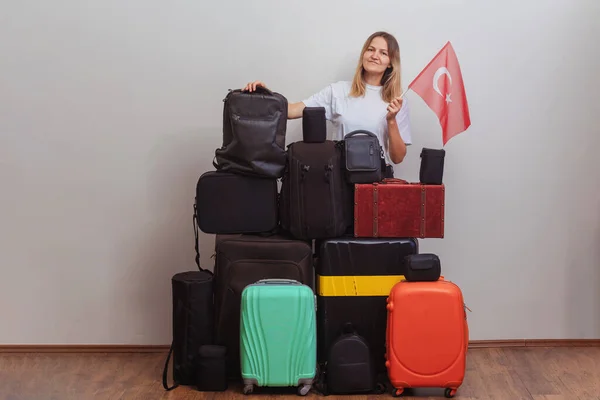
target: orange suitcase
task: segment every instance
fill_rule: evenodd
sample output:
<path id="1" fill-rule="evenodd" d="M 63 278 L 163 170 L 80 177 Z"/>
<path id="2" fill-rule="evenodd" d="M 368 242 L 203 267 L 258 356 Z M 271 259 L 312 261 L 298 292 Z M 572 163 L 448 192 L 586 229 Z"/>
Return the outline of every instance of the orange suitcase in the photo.
<path id="1" fill-rule="evenodd" d="M 434 387 L 445 388 L 445 397 L 453 397 L 464 379 L 469 335 L 466 313 L 462 292 L 457 285 L 440 277 L 439 281 L 425 282 L 411 282 L 403 280 L 394 285 L 387 300 L 386 355 L 386 365 L 390 381 L 395 389 L 393 393 L 395 397 L 401 396 L 405 388 Z"/>

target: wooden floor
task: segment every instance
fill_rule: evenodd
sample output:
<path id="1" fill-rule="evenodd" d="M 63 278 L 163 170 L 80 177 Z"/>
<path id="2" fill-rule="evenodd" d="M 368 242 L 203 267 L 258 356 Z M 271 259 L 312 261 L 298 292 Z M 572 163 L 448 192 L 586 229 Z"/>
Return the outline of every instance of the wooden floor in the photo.
<path id="1" fill-rule="evenodd" d="M 241 387 L 235 386 L 225 393 L 202 393 L 187 387 L 181 387 L 169 392 L 164 391 L 161 381 L 165 354 L 159 353 L 101 354 L 32 354 L 9 353 L 0 355 L 0 399 L 4 400 L 129 399 L 151 400 L 156 399 L 215 399 L 280 398 L 277 394 L 244 396 L 240 393 Z M 600 399 L 600 347 L 560 348 L 525 348 L 469 349 L 466 379 L 454 399 L 495 399 L 508 400 L 531 399 L 541 400 L 576 399 L 589 400 Z M 402 398 L 443 399 L 443 390 L 427 390 L 415 391 L 418 397 L 406 396 Z M 338 398 L 370 400 L 381 398 L 392 398 L 390 394 L 367 396 L 327 396 L 331 400 Z M 314 399 L 321 396 L 311 393 L 306 397 Z M 300 399 L 293 393 L 289 398 Z"/>

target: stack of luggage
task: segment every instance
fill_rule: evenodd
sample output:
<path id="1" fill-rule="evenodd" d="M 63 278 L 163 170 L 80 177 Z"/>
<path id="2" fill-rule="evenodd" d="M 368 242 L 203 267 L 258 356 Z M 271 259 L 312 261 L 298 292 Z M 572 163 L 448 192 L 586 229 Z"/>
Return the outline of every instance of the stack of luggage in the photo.
<path id="1" fill-rule="evenodd" d="M 224 100 L 222 147 L 215 150 L 214 170 L 203 173 L 197 182 L 194 209 L 197 271 L 182 272 L 173 276 L 173 342 L 163 375 L 165 389 L 191 384 L 204 391 L 226 390 L 231 380 L 243 383 L 243 392 L 249 394 L 261 387 L 297 387 L 298 395 L 305 395 L 313 388 L 324 394 L 383 393 L 390 384 L 398 396 L 408 387 L 446 387 L 446 396 L 452 397 L 463 381 L 468 337 L 465 308 L 460 289 L 441 275 L 440 259 L 434 254 L 419 254 L 419 239 L 444 237 L 444 186 L 442 182 L 444 150 L 422 149 L 419 183 L 384 177 L 386 168 L 383 151 L 376 136 L 368 131 L 354 131 L 341 140 L 327 140 L 324 108 L 305 108 L 302 117 L 303 140 L 286 144 L 287 98 L 262 87 L 251 93 L 232 89 Z M 215 235 L 214 272 L 199 265 L 197 230 Z M 175 386 L 167 386 L 167 364 L 172 353 Z"/>

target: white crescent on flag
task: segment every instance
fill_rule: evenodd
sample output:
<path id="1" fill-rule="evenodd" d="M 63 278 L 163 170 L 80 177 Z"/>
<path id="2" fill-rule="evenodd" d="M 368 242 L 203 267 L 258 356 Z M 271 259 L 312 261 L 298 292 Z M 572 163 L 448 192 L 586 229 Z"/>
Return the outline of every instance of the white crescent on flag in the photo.
<path id="1" fill-rule="evenodd" d="M 434 89 L 440 96 L 445 97 L 445 95 L 441 93 L 439 88 L 438 83 L 439 78 L 443 75 L 447 75 L 451 85 L 452 83 L 452 78 L 449 71 L 448 71 L 446 67 L 440 67 L 435 73 L 433 79 L 433 87 Z"/>

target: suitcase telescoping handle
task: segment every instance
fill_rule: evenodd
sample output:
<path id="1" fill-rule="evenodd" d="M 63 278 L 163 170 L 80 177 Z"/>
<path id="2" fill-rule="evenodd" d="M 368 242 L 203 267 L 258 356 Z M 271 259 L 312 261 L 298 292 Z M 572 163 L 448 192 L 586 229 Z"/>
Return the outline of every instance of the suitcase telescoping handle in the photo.
<path id="1" fill-rule="evenodd" d="M 272 279 L 262 279 L 254 283 L 257 284 L 291 284 L 300 285 L 301 283 L 296 280 L 290 279 L 274 278 L 270 278 Z"/>

